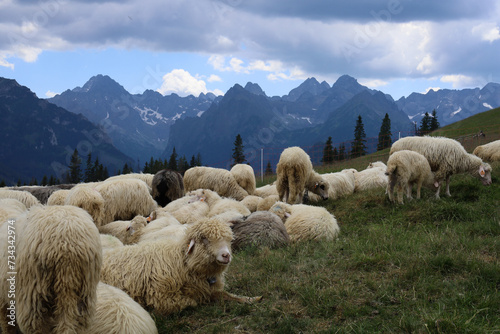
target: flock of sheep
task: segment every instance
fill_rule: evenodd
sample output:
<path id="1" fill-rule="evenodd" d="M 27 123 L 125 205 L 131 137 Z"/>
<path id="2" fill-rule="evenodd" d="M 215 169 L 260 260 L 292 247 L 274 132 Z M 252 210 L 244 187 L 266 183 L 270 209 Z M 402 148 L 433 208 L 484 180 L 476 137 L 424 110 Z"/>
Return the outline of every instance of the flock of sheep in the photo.
<path id="1" fill-rule="evenodd" d="M 500 140 L 478 147 L 470 154 L 455 140 L 437 137 L 406 137 L 393 144 L 387 164 L 375 161 L 362 171 L 348 169 L 335 173 L 319 174 L 314 171 L 309 156 L 299 147 L 284 149 L 277 166 L 277 179 L 275 183 L 257 188 L 253 169 L 249 165 L 237 164 L 230 170 L 205 167 L 192 167 L 182 176 L 176 172 L 164 170 L 154 174 L 129 174 L 112 177 L 102 182 L 48 187 L 17 187 L 0 189 L 0 322 L 3 333 L 108 333 L 158 333 L 151 312 L 164 315 L 212 301 L 224 299 L 245 303 L 258 302 L 262 297 L 237 296 L 224 290 L 225 274 L 235 252 L 250 246 L 274 248 L 306 240 L 334 240 L 340 232 L 335 216 L 322 207 L 302 204 L 306 201 L 335 199 L 372 188 L 383 188 L 392 201 L 396 190 L 398 203 L 403 203 L 403 194 L 412 199 L 412 185 L 417 184 L 417 199 L 422 185 L 435 189 L 438 199 L 442 182 L 446 182 L 446 194 L 450 196 L 449 181 L 451 174 L 469 173 L 478 178 L 486 185 L 491 184 L 491 166 L 484 161 L 500 161 Z"/>

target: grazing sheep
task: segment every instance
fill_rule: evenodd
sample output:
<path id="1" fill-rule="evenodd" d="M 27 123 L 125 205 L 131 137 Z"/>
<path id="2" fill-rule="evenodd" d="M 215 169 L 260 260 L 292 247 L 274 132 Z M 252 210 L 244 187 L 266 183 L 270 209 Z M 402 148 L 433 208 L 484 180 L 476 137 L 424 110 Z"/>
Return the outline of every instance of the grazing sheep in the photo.
<path id="1" fill-rule="evenodd" d="M 250 196 L 246 196 L 241 202 L 244 206 L 248 208 L 250 212 L 254 212 L 257 211 L 257 207 L 260 200 L 262 200 L 262 198 L 258 196 L 252 195 L 248 195 Z"/>
<path id="2" fill-rule="evenodd" d="M 155 323 L 151 315 L 123 291 L 110 285 L 100 282 L 97 287 L 97 293 L 96 310 L 90 326 L 85 333 L 90 334 L 154 334 L 158 333 Z"/>
<path id="3" fill-rule="evenodd" d="M 230 172 L 233 176 L 239 185 L 245 190 L 246 190 L 249 195 L 253 195 L 256 188 L 256 183 L 254 170 L 250 165 L 246 164 L 236 164 L 231 168 Z"/>
<path id="4" fill-rule="evenodd" d="M 150 194 L 148 187 L 144 181 L 132 178 L 128 178 L 105 181 L 94 188 L 101 194 L 104 199 L 104 215 L 103 222 L 101 226 L 116 220 L 129 220 L 138 215 L 147 216 L 157 208 L 157 204 L 153 199 Z"/>
<path id="5" fill-rule="evenodd" d="M 138 238 L 135 233 L 146 227 L 147 223 L 147 219 L 142 216 L 136 216 L 130 221 L 115 221 L 99 227 L 99 232 L 102 234 L 109 234 L 114 236 L 120 240 L 124 244 L 132 244 L 137 242 Z"/>
<path id="6" fill-rule="evenodd" d="M 16 321 L 20 331 L 26 333 L 85 333 L 95 312 L 96 291 L 101 269 L 102 253 L 99 233 L 89 214 L 82 209 L 72 206 L 42 206 L 33 208 L 16 220 L 16 307 Z M 2 260 L 0 264 L 0 288 L 1 322 L 6 322 L 7 296 L 6 283 L 7 267 L 7 235 L 0 232 Z M 8 223 L 2 226 L 7 232 Z M 6 324 L 2 324 L 5 333 Z"/>
<path id="7" fill-rule="evenodd" d="M 48 199 L 46 205 L 50 206 L 59 205 L 65 205 L 65 202 L 67 197 L 71 190 L 67 189 L 60 189 L 62 190 L 57 190 L 52 193 Z"/>
<path id="8" fill-rule="evenodd" d="M 336 238 L 340 230 L 337 222 L 334 216 L 327 211 L 324 207 L 311 206 L 302 204 L 291 205 L 283 202 L 277 202 L 270 210 L 270 212 L 277 214 L 284 222 L 287 231 L 292 242 L 311 240 L 332 240 Z"/>
<path id="9" fill-rule="evenodd" d="M 339 172 L 322 174 L 322 176 L 329 184 L 329 198 L 334 200 L 353 194 L 355 189 L 355 173 L 350 171 L 343 171 Z M 310 193 L 308 195 L 310 201 L 316 202 L 320 200 L 320 196 Z"/>
<path id="10" fill-rule="evenodd" d="M 140 180 L 144 182 L 148 185 L 149 188 L 152 188 L 152 184 L 154 176 L 154 174 L 146 173 L 130 173 L 128 174 L 123 174 L 110 177 L 105 180 L 106 181 L 118 180 L 127 179 L 136 179 Z"/>
<path id="11" fill-rule="evenodd" d="M 386 174 L 386 167 L 371 167 L 373 168 L 368 168 L 359 172 L 354 173 L 355 179 L 355 187 L 354 192 L 367 191 L 367 190 L 380 188 L 381 189 L 386 189 L 388 182 L 388 178 Z"/>
<path id="12" fill-rule="evenodd" d="M 208 213 L 208 217 L 212 217 L 225 212 L 232 211 L 237 212 L 243 215 L 250 215 L 250 210 L 244 205 L 240 202 L 236 200 L 229 198 L 223 198 L 215 203 L 210 209 Z"/>
<path id="13" fill-rule="evenodd" d="M 23 203 L 16 199 L 10 198 L 5 198 L 0 200 L 0 225 L 8 221 L 8 219 L 13 219 L 28 210 Z"/>
<path id="14" fill-rule="evenodd" d="M 289 243 L 290 239 L 285 226 L 280 218 L 276 214 L 266 211 L 258 211 L 247 216 L 234 219 L 230 221 L 234 235 L 232 246 L 235 251 L 254 245 L 261 247 L 277 248 L 285 245 Z"/>
<path id="15" fill-rule="evenodd" d="M 248 192 L 241 187 L 236 181 L 233 175 L 228 170 L 208 167 L 192 167 L 185 172 L 184 177 L 184 185 L 186 192 L 198 189 L 209 189 L 217 192 L 220 196 L 225 197 L 233 198 L 239 201 L 248 196 Z"/>
<path id="16" fill-rule="evenodd" d="M 268 211 L 275 203 L 279 201 L 279 196 L 277 195 L 270 195 L 260 200 L 257 206 L 257 211 Z"/>
<path id="17" fill-rule="evenodd" d="M 264 198 L 273 195 L 279 195 L 275 183 L 266 185 L 263 186 L 258 188 L 254 191 L 254 195 Z"/>
<path id="18" fill-rule="evenodd" d="M 15 190 L 28 191 L 38 199 L 41 204 L 46 204 L 48 199 L 52 193 L 58 190 L 62 189 L 66 189 L 68 190 L 74 187 L 74 184 L 58 184 L 60 185 L 44 186 L 29 186 L 13 187 L 9 189 Z"/>
<path id="19" fill-rule="evenodd" d="M 324 199 L 328 199 L 328 183 L 317 173 L 313 169 L 309 156 L 305 151 L 298 147 L 291 147 L 284 150 L 281 155 L 276 169 L 277 175 L 277 181 L 276 185 L 279 195 L 280 200 L 283 200 L 288 203 L 301 203 L 306 189 L 320 196 Z"/>
<path id="20" fill-rule="evenodd" d="M 71 205 L 82 208 L 89 213 L 92 217 L 95 223 L 98 228 L 104 224 L 105 211 L 105 203 L 104 199 L 100 193 L 95 189 L 90 186 L 80 185 L 82 186 L 77 186 L 72 189 L 67 193 L 64 205 Z"/>
<path id="21" fill-rule="evenodd" d="M 474 149 L 473 154 L 477 156 L 483 160 L 484 161 L 491 162 L 500 161 L 500 140 L 498 140 L 482 145 L 478 146 Z"/>
<path id="22" fill-rule="evenodd" d="M 214 299 L 229 298 L 244 302 L 253 302 L 261 298 L 246 298 L 234 296 L 224 291 L 224 274 L 231 261 L 231 242 L 233 234 L 229 226 L 217 219 L 212 218 L 203 220 L 189 226 L 184 237 L 174 242 L 163 240 L 144 242 L 109 251 L 104 257 L 101 275 L 101 280 L 126 292 L 144 307 L 150 307 L 160 314 L 167 314 L 180 311 L 189 306 L 196 306 Z"/>
<path id="23" fill-rule="evenodd" d="M 416 183 L 417 187 L 417 199 L 420 199 L 420 191 L 422 185 L 430 187 L 434 190 L 436 190 L 439 184 L 434 180 L 434 176 L 427 160 L 424 156 L 417 152 L 406 150 L 394 152 L 388 159 L 386 175 L 388 175 L 389 181 L 387 188 L 387 192 L 390 200 L 394 201 L 393 191 L 396 189 L 398 202 L 403 205 L 403 193 L 406 193 L 408 199 L 412 200 L 412 185 Z"/>
<path id="24" fill-rule="evenodd" d="M 37 198 L 30 193 L 26 191 L 19 191 L 7 189 L 0 189 L 0 199 L 10 198 L 19 200 L 21 202 L 25 205 L 27 209 L 29 209 L 33 206 L 37 205 L 41 205 Z"/>
<path id="25" fill-rule="evenodd" d="M 165 169 L 156 173 L 153 178 L 152 185 L 152 194 L 153 198 L 161 207 L 165 207 L 169 203 L 175 200 L 184 196 L 184 187 L 182 175 L 178 172 L 170 170 Z"/>
<path id="26" fill-rule="evenodd" d="M 417 152 L 423 155 L 428 161 L 432 171 L 434 172 L 435 178 L 440 184 L 442 180 L 446 180 L 446 195 L 451 196 L 449 189 L 449 183 L 451 175 L 462 173 L 468 173 L 482 181 L 483 185 L 491 185 L 491 174 L 492 168 L 488 163 L 484 163 L 480 158 L 472 154 L 467 153 L 463 146 L 459 142 L 455 140 L 443 137 L 431 137 L 427 136 L 421 137 L 415 137 L 406 137 L 398 140 L 391 146 L 390 154 L 403 150 L 409 150 Z M 436 197 L 439 196 L 441 184 L 436 191 Z"/>

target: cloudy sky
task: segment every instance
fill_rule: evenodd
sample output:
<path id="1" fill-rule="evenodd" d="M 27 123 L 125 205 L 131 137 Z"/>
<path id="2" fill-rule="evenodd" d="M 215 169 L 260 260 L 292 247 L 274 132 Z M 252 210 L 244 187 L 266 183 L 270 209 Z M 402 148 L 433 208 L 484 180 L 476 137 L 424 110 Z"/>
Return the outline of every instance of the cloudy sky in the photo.
<path id="1" fill-rule="evenodd" d="M 332 84 L 343 74 L 352 75 L 362 84 L 390 94 L 396 99 L 414 92 L 424 92 L 431 88 L 461 88 L 482 87 L 488 82 L 500 82 L 500 0 L 357 0 L 353 1 L 337 0 L 120 0 L 103 1 L 99 0 L 0 0 L 0 76 L 14 79 L 33 90 L 39 97 L 44 98 L 84 84 L 91 77 L 98 74 L 109 75 L 132 93 L 140 93 L 149 88 L 167 94 L 174 92 L 182 96 L 210 92 L 222 94 L 235 84 L 258 83 L 269 96 L 286 94 L 310 76 Z"/>

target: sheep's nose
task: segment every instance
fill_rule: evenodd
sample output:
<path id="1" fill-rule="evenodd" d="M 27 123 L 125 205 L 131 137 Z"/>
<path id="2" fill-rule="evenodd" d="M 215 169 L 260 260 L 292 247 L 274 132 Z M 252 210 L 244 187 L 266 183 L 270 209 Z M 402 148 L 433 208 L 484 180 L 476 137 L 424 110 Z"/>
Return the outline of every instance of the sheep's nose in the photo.
<path id="1" fill-rule="evenodd" d="M 222 260 L 226 263 L 229 263 L 231 260 L 231 254 L 227 252 L 223 253 L 222 252 L 221 257 L 224 259 Z"/>

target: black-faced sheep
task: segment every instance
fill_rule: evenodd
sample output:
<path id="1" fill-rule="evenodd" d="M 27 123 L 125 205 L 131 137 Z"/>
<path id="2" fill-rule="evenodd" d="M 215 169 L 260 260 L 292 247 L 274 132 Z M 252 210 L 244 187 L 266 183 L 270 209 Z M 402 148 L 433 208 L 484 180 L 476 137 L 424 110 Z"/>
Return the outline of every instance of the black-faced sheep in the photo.
<path id="1" fill-rule="evenodd" d="M 412 200 L 412 185 L 417 184 L 417 199 L 420 199 L 420 191 L 422 185 L 429 187 L 435 191 L 439 184 L 434 180 L 434 176 L 427 160 L 424 156 L 417 152 L 406 150 L 402 150 L 394 153 L 388 158 L 386 175 L 387 173 L 389 180 L 387 187 L 387 193 L 391 201 L 394 201 L 393 191 L 396 190 L 399 204 L 403 204 L 403 193 L 406 193 L 408 199 Z"/>
<path id="2" fill-rule="evenodd" d="M 147 184 L 140 180 L 132 178 L 128 178 L 114 180 L 106 181 L 96 186 L 95 189 L 101 194 L 104 199 L 104 217 L 101 226 L 116 220 L 130 220 L 138 215 L 147 216 L 158 207 L 150 194 Z"/>
<path id="3" fill-rule="evenodd" d="M 217 192 L 220 196 L 232 198 L 239 201 L 248 196 L 248 192 L 241 187 L 236 181 L 233 175 L 227 170 L 218 168 L 204 167 L 192 167 L 185 172 L 184 177 L 184 186 L 186 192 L 199 189 L 208 189 Z"/>
<path id="4" fill-rule="evenodd" d="M 158 332 L 154 321 L 150 314 L 136 302 L 124 292 L 119 289 L 104 283 L 100 282 L 97 287 L 97 295 L 96 310 L 90 326 L 85 333 L 90 334 L 157 334 Z"/>
<path id="5" fill-rule="evenodd" d="M 153 178 L 152 185 L 152 194 L 153 198 L 161 207 L 165 207 L 169 203 L 175 200 L 184 196 L 184 187 L 182 175 L 178 172 L 170 170 L 165 169 L 156 173 Z"/>
<path id="6" fill-rule="evenodd" d="M 500 161 L 500 140 L 498 140 L 482 145 L 478 146 L 474 149 L 473 154 L 477 156 L 483 160 L 484 161 L 491 162 Z"/>
<path id="7" fill-rule="evenodd" d="M 99 233 L 89 214 L 80 208 L 69 206 L 42 206 L 33 208 L 16 220 L 16 292 L 15 296 L 18 328 L 22 333 L 85 333 L 94 314 L 96 299 L 96 291 L 101 269 L 102 253 Z M 2 228 L 0 253 L 2 254 L 1 269 L 0 295 L 1 307 L 0 316 L 3 328 L 6 333 L 6 314 L 8 299 L 6 275 L 11 270 L 7 270 L 7 223 Z"/>
<path id="8" fill-rule="evenodd" d="M 238 184 L 245 190 L 246 190 L 249 195 L 253 195 L 256 188 L 256 183 L 254 170 L 250 165 L 246 164 L 236 164 L 231 168 L 230 172 L 234 177 Z"/>
<path id="9" fill-rule="evenodd" d="M 276 214 L 266 211 L 257 211 L 247 216 L 231 220 L 230 222 L 234 235 L 232 246 L 235 251 L 254 245 L 256 246 L 263 247 L 276 248 L 284 246 L 289 243 L 290 239 L 285 226 L 280 218 Z"/>
<path id="10" fill-rule="evenodd" d="M 334 216 L 327 211 L 324 207 L 311 206 L 302 204 L 291 205 L 283 202 L 277 202 L 269 211 L 276 214 L 283 220 L 288 233 L 292 242 L 311 240 L 334 240 L 338 235 L 340 230 L 337 222 Z"/>
<path id="11" fill-rule="evenodd" d="M 446 180 L 446 195 L 451 196 L 449 189 L 449 183 L 451 175 L 462 173 L 468 173 L 482 181 L 483 185 L 491 185 L 491 173 L 492 169 L 490 165 L 484 162 L 478 157 L 472 154 L 467 153 L 463 146 L 459 142 L 455 140 L 443 137 L 427 137 L 429 136 L 417 137 L 406 137 L 398 140 L 391 146 L 390 154 L 403 150 L 408 150 L 415 151 L 423 155 L 428 161 L 432 171 L 434 172 L 435 178 L 440 184 L 442 180 Z M 436 193 L 438 197 L 440 190 L 440 185 Z"/>
<path id="12" fill-rule="evenodd" d="M 320 196 L 324 199 L 328 199 L 328 183 L 319 174 L 314 171 L 309 155 L 305 151 L 298 147 L 291 147 L 284 150 L 281 155 L 276 169 L 277 175 L 277 180 L 276 185 L 280 200 L 291 204 L 296 203 L 301 203 L 306 189 Z"/>
<path id="13" fill-rule="evenodd" d="M 232 259 L 231 250 L 231 242 L 233 235 L 229 225 L 216 219 L 207 219 L 188 226 L 185 236 L 176 242 L 168 242 L 161 240 L 150 242 L 143 242 L 110 251 L 104 255 L 101 277 L 102 281 L 121 289 L 146 308 L 152 308 L 160 314 L 167 314 L 180 311 L 189 306 L 196 306 L 214 299 L 229 298 L 235 298 L 244 302 L 253 302 L 259 298 L 236 297 L 224 291 L 224 274 Z"/>

